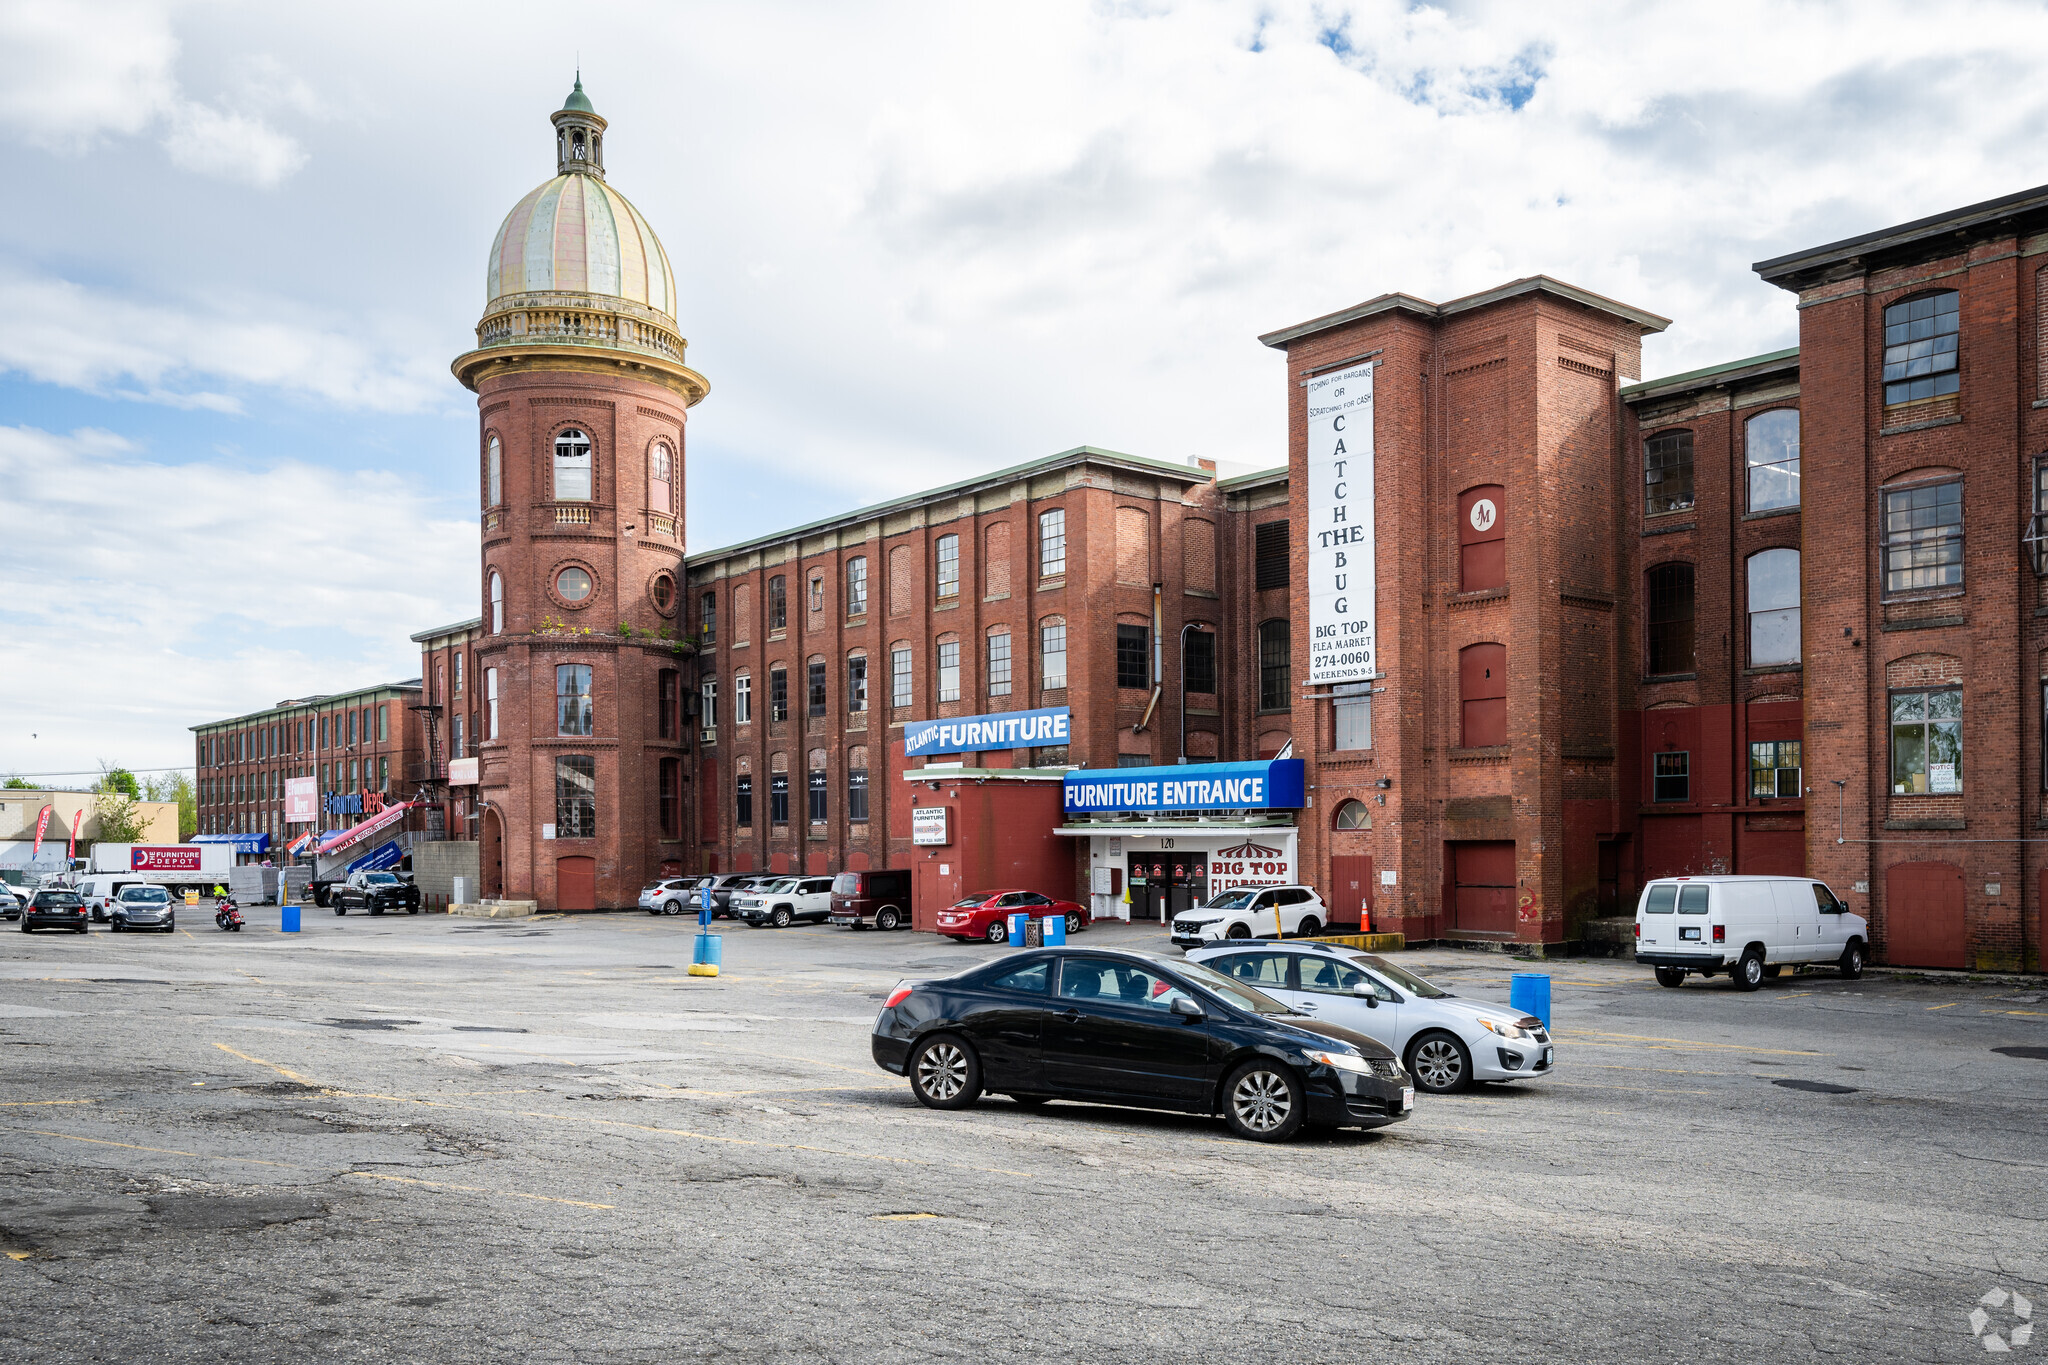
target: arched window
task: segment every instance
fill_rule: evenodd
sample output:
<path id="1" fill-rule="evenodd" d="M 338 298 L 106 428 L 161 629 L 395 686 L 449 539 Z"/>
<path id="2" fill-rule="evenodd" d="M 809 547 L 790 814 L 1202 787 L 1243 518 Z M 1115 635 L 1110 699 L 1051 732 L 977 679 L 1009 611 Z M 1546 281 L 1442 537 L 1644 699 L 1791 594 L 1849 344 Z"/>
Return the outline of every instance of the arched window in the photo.
<path id="1" fill-rule="evenodd" d="M 1752 555 L 1747 562 L 1750 667 L 1797 663 L 1801 658 L 1800 619 L 1800 551 L 1778 547 Z"/>
<path id="2" fill-rule="evenodd" d="M 1794 507 L 1800 505 L 1799 412 L 1793 408 L 1778 408 L 1753 416 L 1745 425 L 1744 442 L 1748 484 L 1748 508 L 1753 512 Z"/>
<path id="3" fill-rule="evenodd" d="M 1372 823 L 1368 808 L 1362 801 L 1352 799 L 1342 803 L 1336 811 L 1333 824 L 1334 829 L 1341 831 L 1350 830 L 1371 830 Z"/>
<path id="4" fill-rule="evenodd" d="M 1067 662 L 1067 637 L 1066 624 L 1063 616 L 1051 616 L 1042 619 L 1039 628 L 1041 648 L 1041 688 L 1048 690 L 1065 689 L 1068 685 Z"/>
<path id="5" fill-rule="evenodd" d="M 1291 641 L 1289 621 L 1282 619 L 1272 619 L 1258 626 L 1259 656 L 1259 704 L 1261 711 L 1282 711 L 1290 709 Z"/>
<path id="6" fill-rule="evenodd" d="M 1008 626 L 995 626 L 986 631 L 986 667 L 985 678 L 989 696 L 1006 696 L 1012 692 L 1012 670 L 1011 635 Z"/>
<path id="7" fill-rule="evenodd" d="M 491 634 L 495 635 L 503 633 L 504 617 L 504 598 L 503 581 L 498 572 L 494 571 L 490 574 L 489 587 Z"/>
<path id="8" fill-rule="evenodd" d="M 1503 486 L 1486 485 L 1470 489 L 1460 495 L 1458 506 L 1458 526 L 1460 565 L 1460 590 L 1469 592 L 1506 587 L 1505 499 Z"/>
<path id="9" fill-rule="evenodd" d="M 554 499 L 558 501 L 588 501 L 592 499 L 593 479 L 592 443 L 582 429 L 568 428 L 557 435 L 554 447 Z"/>
<path id="10" fill-rule="evenodd" d="M 1499 643 L 1487 642 L 1464 647 L 1459 654 L 1459 678 L 1461 713 L 1460 747 L 1473 748 L 1505 745 L 1508 741 L 1506 725 L 1506 646 Z"/>
<path id="11" fill-rule="evenodd" d="M 499 437 L 494 433 L 489 440 L 487 454 L 486 489 L 486 507 L 494 507 L 501 505 L 503 501 L 503 471 L 502 448 Z"/>
<path id="12" fill-rule="evenodd" d="M 1647 573 L 1646 650 L 1647 674 L 1654 676 L 1688 673 L 1694 670 L 1694 622 L 1695 612 L 1694 567 L 1688 563 L 1672 563 L 1654 567 Z"/>
<path id="13" fill-rule="evenodd" d="M 1884 310 L 1885 340 L 1883 377 L 1885 405 L 1894 405 L 1958 392 L 1959 382 L 1957 349 L 1959 326 L 1959 294 L 1952 290 L 1926 294 L 1890 305 Z"/>
<path id="14" fill-rule="evenodd" d="M 846 564 L 847 612 L 848 616 L 861 616 L 867 612 L 868 592 L 867 559 L 863 556 L 856 556 L 849 559 Z"/>
<path id="15" fill-rule="evenodd" d="M 650 455 L 649 484 L 649 507 L 652 511 L 667 514 L 673 512 L 673 492 L 672 485 L 673 463 L 671 452 L 665 443 L 656 443 Z"/>

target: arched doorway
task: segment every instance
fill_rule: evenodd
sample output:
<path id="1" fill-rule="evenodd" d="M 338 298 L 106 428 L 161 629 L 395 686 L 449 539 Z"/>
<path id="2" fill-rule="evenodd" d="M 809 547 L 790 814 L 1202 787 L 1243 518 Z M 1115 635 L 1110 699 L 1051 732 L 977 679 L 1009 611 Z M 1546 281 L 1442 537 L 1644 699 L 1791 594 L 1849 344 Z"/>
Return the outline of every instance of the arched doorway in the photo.
<path id="1" fill-rule="evenodd" d="M 485 810 L 480 826 L 479 873 L 481 883 L 480 896 L 485 900 L 504 899 L 503 830 L 502 819 L 496 807 L 492 806 Z"/>

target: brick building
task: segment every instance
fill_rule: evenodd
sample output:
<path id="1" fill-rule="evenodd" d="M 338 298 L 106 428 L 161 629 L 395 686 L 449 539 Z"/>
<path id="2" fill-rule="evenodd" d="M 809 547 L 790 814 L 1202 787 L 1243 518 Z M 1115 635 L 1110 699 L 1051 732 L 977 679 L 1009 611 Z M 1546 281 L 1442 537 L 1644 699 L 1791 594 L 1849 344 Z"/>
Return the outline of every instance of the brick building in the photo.
<path id="1" fill-rule="evenodd" d="M 476 803 L 479 739 L 491 713 L 475 660 L 484 622 L 479 618 L 418 632 L 410 637 L 421 649 L 421 705 L 422 751 L 420 761 L 408 768 L 407 779 L 433 807 L 426 822 L 452 840 L 473 841 L 478 838 L 481 813 Z"/>

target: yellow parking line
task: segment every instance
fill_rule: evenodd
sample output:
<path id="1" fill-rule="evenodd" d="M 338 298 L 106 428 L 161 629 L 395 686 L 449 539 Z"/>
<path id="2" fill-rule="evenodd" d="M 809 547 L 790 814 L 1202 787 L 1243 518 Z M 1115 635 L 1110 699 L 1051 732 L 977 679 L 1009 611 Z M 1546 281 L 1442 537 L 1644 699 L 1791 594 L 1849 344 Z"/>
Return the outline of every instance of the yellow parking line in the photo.
<path id="1" fill-rule="evenodd" d="M 1957 1002 L 1949 1002 L 1947 1003 L 1928 1007 L 1928 1011 L 1933 1011 L 1953 1008 Z"/>
<path id="2" fill-rule="evenodd" d="M 230 1161 L 291 1169 L 301 1169 L 291 1163 L 232 1156 L 218 1156 L 174 1149 L 163 1149 L 47 1130 L 12 1128 L 15 1132 L 130 1150 L 161 1154 L 176 1155 L 198 1159 Z"/>
<path id="3" fill-rule="evenodd" d="M 310 1086 L 318 1085 L 299 1073 L 239 1051 L 223 1043 L 216 1042 L 215 1047 L 243 1061 L 269 1069 L 286 1078 Z"/>
<path id="4" fill-rule="evenodd" d="M 77 1099 L 0 1102 L 0 1107 L 23 1107 L 89 1104 L 99 1102 L 97 1098 Z"/>

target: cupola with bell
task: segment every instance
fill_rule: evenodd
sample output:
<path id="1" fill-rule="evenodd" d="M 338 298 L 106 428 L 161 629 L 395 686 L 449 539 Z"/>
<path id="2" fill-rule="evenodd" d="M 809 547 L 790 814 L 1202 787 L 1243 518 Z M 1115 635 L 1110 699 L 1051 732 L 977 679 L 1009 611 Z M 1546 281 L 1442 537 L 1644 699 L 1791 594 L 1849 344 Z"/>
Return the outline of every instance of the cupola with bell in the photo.
<path id="1" fill-rule="evenodd" d="M 583 173 L 603 178 L 603 135 L 607 121 L 596 114 L 582 87 L 579 72 L 573 90 L 562 107 L 551 116 L 557 132 L 558 174 Z"/>

